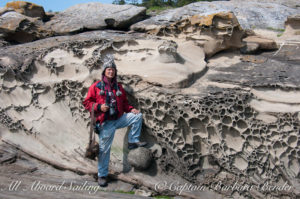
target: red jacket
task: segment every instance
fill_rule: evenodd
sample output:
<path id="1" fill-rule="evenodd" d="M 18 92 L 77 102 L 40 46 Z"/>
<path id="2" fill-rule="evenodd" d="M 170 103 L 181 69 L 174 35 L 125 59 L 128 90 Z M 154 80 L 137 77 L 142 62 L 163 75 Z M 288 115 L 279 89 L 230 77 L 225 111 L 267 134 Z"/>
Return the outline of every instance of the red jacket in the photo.
<path id="1" fill-rule="evenodd" d="M 104 95 L 100 95 L 100 88 L 97 87 L 97 84 L 102 80 L 99 80 L 90 86 L 86 97 L 84 101 L 83 102 L 84 107 L 91 112 L 92 107 L 93 103 L 96 103 L 94 107 L 94 110 L 96 121 L 98 121 L 102 124 L 104 122 L 105 118 L 105 113 L 100 110 L 98 110 L 98 104 L 103 105 L 101 104 L 105 104 L 106 100 L 106 95 L 107 95 L 106 91 Z M 122 95 L 120 96 L 116 96 L 116 91 L 117 90 L 113 89 L 113 92 L 116 97 L 117 104 L 118 114 L 117 118 L 120 118 L 126 111 L 126 113 L 130 112 L 133 107 L 128 104 L 128 99 L 127 101 L 126 93 L 121 84 L 118 83 L 119 89 L 122 93 Z"/>

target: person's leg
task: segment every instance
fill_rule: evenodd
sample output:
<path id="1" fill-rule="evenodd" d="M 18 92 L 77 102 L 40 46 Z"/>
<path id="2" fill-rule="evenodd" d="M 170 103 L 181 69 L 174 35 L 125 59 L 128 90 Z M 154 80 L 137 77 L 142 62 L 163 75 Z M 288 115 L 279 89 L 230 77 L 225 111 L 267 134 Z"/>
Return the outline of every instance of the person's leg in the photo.
<path id="1" fill-rule="evenodd" d="M 98 177 L 104 177 L 108 175 L 108 171 L 110 156 L 110 151 L 114 136 L 116 127 L 115 129 L 114 121 L 107 121 L 101 128 L 99 135 L 99 147 L 98 166 Z"/>
<path id="2" fill-rule="evenodd" d="M 116 129 L 123 128 L 131 125 L 131 127 L 130 131 L 128 135 L 128 142 L 130 143 L 134 143 L 139 142 L 139 137 L 141 133 L 142 121 L 142 113 L 137 114 L 131 113 L 125 113 L 117 120 L 116 121 L 115 125 Z"/>

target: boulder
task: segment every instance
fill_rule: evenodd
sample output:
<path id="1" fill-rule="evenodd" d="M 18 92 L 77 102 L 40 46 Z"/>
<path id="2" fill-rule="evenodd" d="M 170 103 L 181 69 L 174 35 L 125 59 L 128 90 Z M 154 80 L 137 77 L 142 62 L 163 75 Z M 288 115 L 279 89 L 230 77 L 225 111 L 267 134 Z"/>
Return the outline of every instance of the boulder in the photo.
<path id="1" fill-rule="evenodd" d="M 43 7 L 33 3 L 22 1 L 15 1 L 7 3 L 5 8 L 9 10 L 12 9 L 16 12 L 17 12 L 23 15 L 30 17 L 38 17 L 42 19 L 45 17 L 45 12 Z"/>
<path id="2" fill-rule="evenodd" d="M 251 54 L 256 53 L 259 51 L 270 50 L 274 50 L 278 49 L 277 43 L 274 40 L 261 37 L 262 36 L 249 36 L 245 38 L 244 37 L 243 42 L 245 42 L 245 45 L 242 49 L 241 47 L 241 52 L 245 54 Z"/>
<path id="3" fill-rule="evenodd" d="M 7 41 L 17 43 L 24 43 L 29 42 L 52 35 L 51 33 L 41 28 L 42 24 L 42 21 L 35 18 L 28 17 L 17 12 L 7 12 L 1 15 L 0 26 L 0 32 L 2 35 L 1 37 L 5 39 Z"/>
<path id="4" fill-rule="evenodd" d="M 128 161 L 130 165 L 139 170 L 143 170 L 147 169 L 150 165 L 152 161 L 152 155 L 150 150 L 146 148 L 142 147 L 137 148 L 129 151 L 131 152 L 128 153 Z"/>
<path id="5" fill-rule="evenodd" d="M 118 29 L 128 29 L 130 25 L 131 25 L 141 20 L 145 17 L 146 12 L 146 8 L 129 5 L 122 5 L 104 4 L 93 2 L 90 3 L 80 4 L 73 6 L 62 12 L 53 17 L 50 21 L 45 24 L 46 27 L 51 29 L 58 34 L 65 34 L 77 32 L 81 32 L 86 29 L 94 30 L 101 29 L 109 28 Z"/>
<path id="6" fill-rule="evenodd" d="M 28 22 L 29 20 L 29 18 L 16 12 L 7 12 L 9 13 L 4 13 L 1 17 L 0 23 L 1 33 L 6 32 L 12 32 L 16 31 L 17 28 L 19 28 L 20 23 L 27 20 Z"/>
<path id="7" fill-rule="evenodd" d="M 254 54 L 258 52 L 259 50 L 259 44 L 255 43 L 246 43 L 245 46 L 244 46 L 240 49 L 241 53 L 246 54 Z"/>
<path id="8" fill-rule="evenodd" d="M 175 63 L 179 61 L 178 58 L 177 50 L 178 46 L 175 41 L 166 41 L 162 44 L 158 46 L 158 50 L 160 55 L 159 57 L 159 61 L 163 63 Z"/>
<path id="9" fill-rule="evenodd" d="M 184 6 L 180 8 L 172 9 L 161 13 L 161 14 L 140 22 L 131 26 L 132 30 L 147 32 L 148 29 L 153 29 L 158 26 L 167 26 L 171 24 L 176 21 L 184 19 L 194 15 L 208 15 L 213 13 L 224 12 L 233 12 L 236 17 L 241 25 L 243 29 L 258 28 L 268 28 L 279 29 L 284 28 L 284 22 L 288 16 L 299 13 L 297 9 L 290 8 L 282 5 L 271 3 L 247 2 L 220 1 L 206 2 L 201 1 Z"/>

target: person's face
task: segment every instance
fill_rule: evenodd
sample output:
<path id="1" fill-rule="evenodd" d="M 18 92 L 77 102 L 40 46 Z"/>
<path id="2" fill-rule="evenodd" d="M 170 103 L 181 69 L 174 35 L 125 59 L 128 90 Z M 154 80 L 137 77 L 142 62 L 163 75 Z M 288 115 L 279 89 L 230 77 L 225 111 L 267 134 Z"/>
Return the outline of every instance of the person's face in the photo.
<path id="1" fill-rule="evenodd" d="M 115 76 L 116 71 L 115 70 L 114 68 L 106 68 L 105 73 L 104 73 L 107 78 L 109 79 L 113 79 Z"/>

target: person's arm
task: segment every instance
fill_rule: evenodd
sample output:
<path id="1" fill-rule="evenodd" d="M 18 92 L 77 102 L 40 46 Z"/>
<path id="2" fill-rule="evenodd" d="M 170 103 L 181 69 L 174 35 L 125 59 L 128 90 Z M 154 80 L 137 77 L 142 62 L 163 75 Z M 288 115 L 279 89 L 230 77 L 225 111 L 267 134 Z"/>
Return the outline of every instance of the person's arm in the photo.
<path id="1" fill-rule="evenodd" d="M 101 105 L 100 106 L 97 102 L 96 104 L 96 85 L 95 83 L 91 85 L 89 89 L 86 97 L 84 101 L 83 100 L 83 104 L 86 110 L 87 109 L 90 113 L 92 108 L 93 103 L 95 103 L 94 110 L 95 111 L 100 111 Z"/>
<path id="2" fill-rule="evenodd" d="M 123 103 L 123 108 L 124 112 L 128 113 L 131 112 L 132 109 L 134 109 L 134 107 L 130 105 L 129 105 L 126 93 L 121 84 L 119 84 L 119 88 L 122 93 Z"/>

